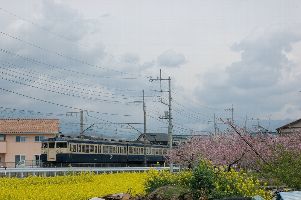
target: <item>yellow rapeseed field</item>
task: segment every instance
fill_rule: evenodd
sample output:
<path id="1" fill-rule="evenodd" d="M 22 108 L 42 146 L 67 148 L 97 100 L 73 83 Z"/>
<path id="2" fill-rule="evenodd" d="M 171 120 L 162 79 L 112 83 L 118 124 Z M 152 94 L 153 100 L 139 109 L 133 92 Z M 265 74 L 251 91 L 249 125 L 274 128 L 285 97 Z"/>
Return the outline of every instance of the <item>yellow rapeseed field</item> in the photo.
<path id="1" fill-rule="evenodd" d="M 98 197 L 114 193 L 130 192 L 132 195 L 145 194 L 144 186 L 147 174 L 145 173 L 120 173 L 116 174 L 103 174 L 97 175 L 83 174 L 75 176 L 40 177 L 29 177 L 21 179 L 19 178 L 0 178 L 0 199 L 3 200 L 67 200 L 86 200 L 92 197 Z"/>

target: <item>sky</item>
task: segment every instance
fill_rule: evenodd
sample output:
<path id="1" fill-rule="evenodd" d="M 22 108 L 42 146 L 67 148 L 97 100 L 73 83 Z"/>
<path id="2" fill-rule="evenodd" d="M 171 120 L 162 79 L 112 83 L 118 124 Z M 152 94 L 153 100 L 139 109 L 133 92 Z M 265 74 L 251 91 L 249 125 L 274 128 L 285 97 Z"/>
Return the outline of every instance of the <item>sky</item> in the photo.
<path id="1" fill-rule="evenodd" d="M 0 114 L 2 118 L 28 117 L 37 118 L 60 118 L 62 132 L 76 134 L 79 130 L 79 109 L 85 110 L 85 128 L 92 126 L 86 133 L 102 135 L 108 134 L 113 137 L 136 137 L 143 129 L 142 124 L 133 124 L 135 129 L 124 123 L 143 123 L 142 100 L 142 90 L 144 90 L 147 115 L 147 132 L 167 132 L 167 121 L 162 118 L 167 110 L 168 94 L 160 91 L 160 81 L 149 82 L 150 78 L 157 79 L 161 68 L 163 78 L 171 77 L 173 130 L 175 134 L 200 134 L 207 131 L 213 131 L 214 113 L 218 125 L 222 130 L 221 120 L 232 117 L 228 109 L 234 107 L 234 123 L 252 129 L 258 123 L 271 131 L 285 123 L 301 118 L 301 87 L 300 83 L 301 77 L 301 2 L 297 0 L 193 0 L 189 1 L 179 0 L 128 0 L 124 1 L 118 0 L 31 0 L 25 1 L 9 0 L 0 0 L 0 55 L 1 87 Z M 168 81 L 161 81 L 161 90 L 167 91 Z"/>

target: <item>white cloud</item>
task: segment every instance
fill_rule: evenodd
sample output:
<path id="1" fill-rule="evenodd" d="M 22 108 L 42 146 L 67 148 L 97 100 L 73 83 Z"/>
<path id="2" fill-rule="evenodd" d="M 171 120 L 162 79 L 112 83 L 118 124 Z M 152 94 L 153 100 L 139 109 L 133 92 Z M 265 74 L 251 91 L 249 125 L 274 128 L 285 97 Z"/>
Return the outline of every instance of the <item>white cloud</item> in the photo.
<path id="1" fill-rule="evenodd" d="M 172 50 L 168 50 L 159 55 L 157 61 L 159 66 L 166 67 L 179 67 L 185 63 L 187 62 L 185 56 L 182 54 L 176 52 Z"/>
<path id="2" fill-rule="evenodd" d="M 300 107 L 296 96 L 298 89 L 298 81 L 301 78 L 300 73 L 295 73 L 301 70 L 297 64 L 288 59 L 287 54 L 291 53 L 293 44 L 301 40 L 301 36 L 296 35 L 288 32 L 279 32 L 257 36 L 255 40 L 251 39 L 242 41 L 234 46 L 232 50 L 241 52 L 241 60 L 233 63 L 225 68 L 225 70 L 217 71 L 212 70 L 201 77 L 202 85 L 198 90 L 198 96 L 208 104 L 226 105 L 233 104 L 241 108 L 240 112 L 251 113 L 273 113 L 279 110 L 284 110 L 283 114 L 294 118 L 297 114 L 290 114 L 289 110 L 284 108 L 288 103 L 292 104 L 289 108 Z M 278 114 L 274 114 L 274 119 L 279 119 Z M 301 114 L 300 109 L 295 109 L 295 112 Z"/>
<path id="3" fill-rule="evenodd" d="M 286 104 L 298 111 L 300 96 L 296 95 L 300 78 L 300 45 L 295 48 L 301 34 L 291 34 L 300 31 L 301 19 L 299 9 L 301 1 L 269 0 L 263 2 L 259 0 L 234 1 L 225 3 L 216 0 L 192 1 L 188 4 L 181 0 L 151 1 L 132 0 L 128 2 L 93 0 L 88 3 L 80 0 L 66 1 L 41 1 L 37 0 L 23 1 L 12 0 L 4 2 L 2 6 L 22 17 L 25 21 L 0 10 L 0 24 L 3 31 L 19 37 L 45 48 L 87 62 L 91 65 L 73 61 L 0 35 L 0 40 L 2 48 L 54 65 L 94 75 L 94 77 L 71 73 L 28 61 L 1 53 L 0 60 L 8 61 L 27 69 L 37 70 L 41 73 L 57 77 L 62 84 L 73 81 L 81 82 L 85 92 L 92 88 L 98 91 L 94 86 L 103 87 L 106 92 L 118 94 L 117 100 L 129 100 L 142 98 L 140 92 L 143 89 L 152 95 L 158 95 L 154 90 L 158 89 L 160 83 L 148 83 L 147 76 L 158 77 L 158 68 L 163 68 L 164 77 L 172 76 L 173 98 L 192 110 L 198 110 L 205 124 L 216 110 L 205 110 L 197 105 L 198 100 L 203 104 L 222 110 L 233 103 L 244 113 L 249 111 L 258 116 L 276 113 L 279 118 L 286 116 L 296 117 L 297 115 L 284 108 Z M 70 105 L 108 112 L 131 113 L 134 118 L 108 117 L 113 121 L 141 121 L 141 106 L 131 107 L 112 105 L 63 96 L 35 89 L 29 89 L 31 95 Z M 12 98 L 12 102 L 2 101 L 7 105 L 47 110 L 59 111 L 62 109 L 31 101 L 25 101 L 11 94 L 2 99 Z M 2 80 L 0 85 L 20 92 L 25 88 Z M 174 120 L 190 127 L 195 122 L 184 120 L 185 116 L 178 113 Z M 149 111 L 157 109 L 161 112 L 166 107 L 159 109 L 155 98 L 149 101 Z M 159 127 L 157 120 L 153 120 L 147 125 Z M 196 120 L 195 127 L 203 127 L 200 122 Z M 263 30 L 261 34 L 256 34 L 258 29 Z M 273 25 L 277 30 L 269 31 Z M 173 104 L 173 110 L 178 108 Z M 126 78 L 137 78 L 131 80 Z M 269 10 L 265 9 L 269 5 Z"/>

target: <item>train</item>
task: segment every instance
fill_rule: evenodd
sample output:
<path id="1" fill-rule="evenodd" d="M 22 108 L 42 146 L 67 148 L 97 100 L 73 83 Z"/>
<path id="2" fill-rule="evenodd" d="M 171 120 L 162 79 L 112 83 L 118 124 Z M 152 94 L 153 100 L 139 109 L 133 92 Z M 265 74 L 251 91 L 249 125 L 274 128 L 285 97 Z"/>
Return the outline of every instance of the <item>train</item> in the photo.
<path id="1" fill-rule="evenodd" d="M 119 167 L 128 166 L 151 166 L 158 165 L 163 166 L 165 163 L 168 147 L 164 145 L 145 144 L 139 141 L 130 141 L 106 139 L 91 137 L 71 137 L 59 136 L 61 137 L 49 138 L 42 141 L 42 151 L 40 159 L 45 167 L 56 166 L 121 166 Z"/>

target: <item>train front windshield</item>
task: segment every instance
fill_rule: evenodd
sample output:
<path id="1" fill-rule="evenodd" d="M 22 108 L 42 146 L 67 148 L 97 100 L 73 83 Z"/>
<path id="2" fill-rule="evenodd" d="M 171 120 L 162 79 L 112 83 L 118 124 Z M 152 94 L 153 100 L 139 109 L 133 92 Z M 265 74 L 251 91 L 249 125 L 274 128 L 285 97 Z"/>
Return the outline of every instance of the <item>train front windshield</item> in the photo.
<path id="1" fill-rule="evenodd" d="M 55 142 L 49 142 L 48 145 L 49 148 L 55 148 Z"/>
<path id="2" fill-rule="evenodd" d="M 43 149 L 48 148 L 48 143 L 47 142 L 43 142 L 42 144 L 42 148 L 45 148 Z"/>

